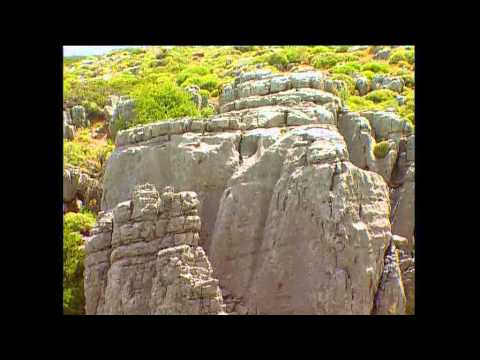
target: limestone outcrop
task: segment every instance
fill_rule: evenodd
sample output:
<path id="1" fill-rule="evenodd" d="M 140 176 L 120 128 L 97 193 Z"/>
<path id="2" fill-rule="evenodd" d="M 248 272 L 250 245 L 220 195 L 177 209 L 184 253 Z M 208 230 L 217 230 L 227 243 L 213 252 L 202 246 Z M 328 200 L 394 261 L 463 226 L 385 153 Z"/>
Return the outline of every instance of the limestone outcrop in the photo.
<path id="1" fill-rule="evenodd" d="M 186 315 L 205 314 L 225 314 L 225 307 L 218 281 L 212 277 L 212 269 L 204 250 L 198 245 L 199 241 L 200 219 L 198 215 L 198 206 L 199 202 L 195 193 L 187 192 L 174 193 L 172 189 L 167 187 L 161 196 L 153 185 L 146 184 L 134 187 L 130 200 L 117 204 L 113 211 L 100 213 L 97 223 L 86 242 L 85 277 L 86 314 L 155 314 L 159 315 L 182 314 Z"/>
<path id="2" fill-rule="evenodd" d="M 172 297 L 182 297 L 185 292 L 176 280 L 189 272 L 195 279 L 196 256 L 203 259 L 207 255 L 211 262 L 209 266 L 225 298 L 225 311 L 240 314 L 333 314 L 412 313 L 414 297 L 414 131 L 407 121 L 390 112 L 347 112 L 337 94 L 346 84 L 311 71 L 279 75 L 264 70 L 239 75 L 233 84 L 225 86 L 220 97 L 219 113 L 204 120 L 187 118 L 153 123 L 117 132 L 115 150 L 107 161 L 103 184 L 102 209 L 111 222 L 103 233 L 110 234 L 108 254 L 97 250 L 88 252 L 87 262 L 99 257 L 98 267 L 87 265 L 89 273 L 87 301 L 91 313 L 192 313 L 196 305 L 173 305 L 164 289 L 165 278 L 155 278 L 167 267 L 172 273 Z M 135 209 L 151 209 L 152 213 L 162 214 L 165 194 L 156 196 L 152 187 L 145 188 L 151 205 L 135 205 L 136 194 L 146 182 L 158 190 L 172 186 L 180 194 L 195 193 L 197 236 L 177 236 L 179 243 L 169 240 L 174 232 L 156 234 L 155 218 L 134 217 Z M 177 267 L 158 257 L 159 250 L 180 247 L 161 256 L 176 257 L 181 264 Z M 388 141 L 388 151 L 382 159 L 375 156 L 374 147 L 381 141 Z M 139 261 L 114 260 L 125 251 Z M 123 219 L 131 211 L 133 216 L 123 223 L 115 218 Z M 204 249 L 203 255 L 197 252 L 198 246 Z"/>
<path id="3" fill-rule="evenodd" d="M 73 125 L 77 128 L 83 127 L 87 127 L 91 124 L 90 123 L 86 116 L 85 108 L 82 106 L 78 105 L 71 108 L 71 119 L 72 125 Z"/>
<path id="4" fill-rule="evenodd" d="M 69 204 L 76 200 L 81 200 L 86 207 L 92 211 L 97 212 L 100 210 L 100 203 L 102 196 L 102 187 L 98 180 L 92 177 L 76 168 L 68 167 L 63 170 L 63 200 L 64 204 Z"/>

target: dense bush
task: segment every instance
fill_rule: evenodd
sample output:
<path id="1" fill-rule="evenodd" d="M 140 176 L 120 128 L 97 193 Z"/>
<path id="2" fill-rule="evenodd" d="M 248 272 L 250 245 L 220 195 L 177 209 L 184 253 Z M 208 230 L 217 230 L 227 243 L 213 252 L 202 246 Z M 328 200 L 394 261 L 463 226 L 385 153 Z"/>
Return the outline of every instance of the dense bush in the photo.
<path id="1" fill-rule="evenodd" d="M 181 71 L 177 76 L 176 81 L 178 85 L 183 85 L 187 79 L 194 77 L 195 78 L 209 74 L 210 72 L 206 67 L 202 66 L 191 66 Z"/>
<path id="2" fill-rule="evenodd" d="M 383 142 L 376 143 L 374 146 L 374 147 L 373 151 L 376 158 L 385 158 L 385 157 L 388 153 L 390 149 L 390 145 L 389 145 L 388 141 L 381 141 Z"/>
<path id="3" fill-rule="evenodd" d="M 287 56 L 282 52 L 275 52 L 269 56 L 267 60 L 268 64 L 274 66 L 280 70 L 283 70 L 289 62 Z"/>
<path id="4" fill-rule="evenodd" d="M 389 63 L 392 64 L 398 64 L 402 61 L 404 61 L 410 64 L 414 64 L 414 50 L 408 50 L 404 48 L 396 48 L 391 54 L 389 58 Z"/>
<path id="5" fill-rule="evenodd" d="M 366 99 L 371 101 L 375 103 L 378 103 L 390 100 L 395 99 L 396 93 L 393 91 L 389 89 L 379 89 L 372 91 L 365 96 Z"/>
<path id="6" fill-rule="evenodd" d="M 320 69 L 328 69 L 334 66 L 339 63 L 346 62 L 350 62 L 358 60 L 358 55 L 338 53 L 326 52 L 328 53 L 321 53 L 313 57 L 312 62 L 314 67 Z"/>
<path id="7" fill-rule="evenodd" d="M 334 73 L 352 75 L 360 71 L 361 69 L 361 65 L 357 62 L 347 62 L 349 63 L 339 64 L 335 65 L 331 70 L 332 73 Z"/>
<path id="8" fill-rule="evenodd" d="M 355 92 L 356 83 L 354 79 L 351 77 L 347 75 L 342 73 L 337 73 L 339 74 L 334 74 L 332 77 L 333 80 L 339 80 L 344 81 L 347 87 L 347 89 L 348 93 L 353 95 Z"/>
<path id="9" fill-rule="evenodd" d="M 67 213 L 64 217 L 63 242 L 63 306 L 65 314 L 75 314 L 77 315 L 85 313 L 84 280 L 83 271 L 84 273 L 84 262 L 85 254 L 82 246 L 83 242 L 82 235 L 87 235 L 95 222 L 95 215 L 86 211 L 81 213 Z"/>
<path id="10" fill-rule="evenodd" d="M 199 116 L 200 114 L 193 102 L 190 94 L 172 82 L 165 82 L 160 84 L 148 83 L 144 83 L 140 84 L 132 91 L 131 95 L 135 102 L 135 107 L 136 117 L 134 125 L 143 124 L 154 121 L 187 116 Z"/>
<path id="11" fill-rule="evenodd" d="M 389 73 L 390 71 L 390 69 L 388 65 L 383 63 L 377 62 L 369 62 L 362 65 L 362 71 L 364 71 L 368 70 L 373 72 L 376 73 L 380 72 L 385 73 Z"/>

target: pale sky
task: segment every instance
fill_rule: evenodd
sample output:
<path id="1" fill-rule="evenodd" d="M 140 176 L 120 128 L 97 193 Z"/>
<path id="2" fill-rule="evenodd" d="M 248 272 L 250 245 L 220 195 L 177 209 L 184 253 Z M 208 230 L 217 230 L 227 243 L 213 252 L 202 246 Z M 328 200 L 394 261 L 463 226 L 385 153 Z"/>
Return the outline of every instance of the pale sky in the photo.
<path id="1" fill-rule="evenodd" d="M 83 56 L 98 55 L 102 55 L 110 51 L 115 49 L 126 48 L 140 48 L 144 46 L 64 46 L 63 48 L 64 56 Z"/>

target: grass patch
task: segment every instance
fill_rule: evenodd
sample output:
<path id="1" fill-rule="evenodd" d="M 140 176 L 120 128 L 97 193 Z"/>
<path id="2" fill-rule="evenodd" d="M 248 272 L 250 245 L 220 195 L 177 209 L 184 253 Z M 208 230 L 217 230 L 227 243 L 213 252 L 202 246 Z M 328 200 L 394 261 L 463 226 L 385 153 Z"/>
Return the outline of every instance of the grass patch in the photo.
<path id="1" fill-rule="evenodd" d="M 390 68 L 388 64 L 377 62 L 368 62 L 364 64 L 363 63 L 361 70 L 363 71 L 367 71 L 367 70 L 372 72 L 375 73 L 381 72 L 382 73 L 388 73 L 390 72 Z"/>
<path id="2" fill-rule="evenodd" d="M 380 89 L 372 91 L 366 95 L 365 96 L 366 99 L 373 102 L 374 103 L 379 103 L 387 101 L 394 100 L 395 99 L 396 93 L 393 91 L 389 89 Z"/>
<path id="3" fill-rule="evenodd" d="M 389 141 L 382 141 L 375 144 L 374 147 L 373 151 L 376 158 L 381 158 L 379 159 L 385 158 L 388 153 L 390 149 L 390 144 L 387 142 Z"/>

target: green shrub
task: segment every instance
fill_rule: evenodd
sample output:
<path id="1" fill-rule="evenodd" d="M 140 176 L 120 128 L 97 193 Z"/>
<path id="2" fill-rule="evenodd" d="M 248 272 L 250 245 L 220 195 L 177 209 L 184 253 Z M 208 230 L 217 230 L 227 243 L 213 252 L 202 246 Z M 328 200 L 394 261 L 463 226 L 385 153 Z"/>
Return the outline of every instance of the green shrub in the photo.
<path id="1" fill-rule="evenodd" d="M 334 53 L 328 52 L 330 53 L 323 53 L 316 55 L 312 58 L 312 62 L 314 67 L 320 69 L 328 69 L 334 66 L 338 63 L 345 62 L 350 62 L 358 60 L 358 56 L 353 54 L 348 54 Z"/>
<path id="2" fill-rule="evenodd" d="M 206 118 L 211 116 L 214 115 L 214 109 L 209 106 L 205 107 L 200 110 L 200 115 L 202 118 Z"/>
<path id="3" fill-rule="evenodd" d="M 387 89 L 380 89 L 372 91 L 366 95 L 365 96 L 366 99 L 376 103 L 384 102 L 390 100 L 395 99 L 396 94 L 394 91 Z"/>
<path id="4" fill-rule="evenodd" d="M 136 117 L 134 125 L 143 124 L 154 121 L 187 116 L 198 116 L 199 112 L 192 100 L 190 94 L 179 87 L 172 82 L 165 82 L 160 84 L 148 83 L 143 83 L 136 86 L 131 95 L 135 102 L 135 107 Z"/>
<path id="5" fill-rule="evenodd" d="M 177 76 L 176 81 L 178 85 L 183 85 L 187 79 L 188 79 L 192 77 L 198 78 L 202 76 L 206 75 L 210 73 L 209 69 L 203 66 L 191 66 L 181 71 Z"/>
<path id="6" fill-rule="evenodd" d="M 316 54 L 328 52 L 332 52 L 334 50 L 330 47 L 326 46 L 314 46 L 311 51 L 314 54 Z"/>
<path id="7" fill-rule="evenodd" d="M 385 73 L 389 73 L 390 71 L 390 69 L 388 65 L 383 63 L 375 62 L 368 62 L 363 65 L 361 70 L 364 71 L 368 70 L 373 72 L 376 73 L 380 72 Z"/>
<path id="8" fill-rule="evenodd" d="M 385 158 L 385 157 L 388 153 L 390 149 L 390 145 L 389 145 L 388 141 L 382 141 L 375 144 L 374 147 L 373 151 L 376 158 Z"/>
<path id="9" fill-rule="evenodd" d="M 335 65 L 331 70 L 332 73 L 344 74 L 351 75 L 360 71 L 361 67 L 361 65 L 357 62 L 347 62 L 349 63 L 339 64 Z"/>
<path id="10" fill-rule="evenodd" d="M 206 90 L 209 92 L 214 90 L 218 88 L 220 81 L 218 77 L 216 75 L 212 74 L 207 74 L 209 75 L 201 76 L 199 85 L 200 89 L 202 89 Z"/>
<path id="11" fill-rule="evenodd" d="M 377 109 L 376 104 L 369 100 L 365 99 L 366 98 L 361 96 L 357 96 L 353 95 L 355 96 L 349 96 L 348 100 L 347 98 L 346 104 L 348 107 L 350 111 L 360 111 Z"/>
<path id="12" fill-rule="evenodd" d="M 414 62 L 414 49 L 408 50 L 404 48 L 396 48 L 391 54 L 389 58 L 389 63 L 392 64 L 397 64 L 403 61 L 408 62 L 406 63 L 413 64 Z"/>
<path id="13" fill-rule="evenodd" d="M 291 47 L 287 47 L 283 52 L 287 59 L 288 63 L 304 63 L 308 60 L 310 53 L 310 49 L 306 47 L 302 46 L 293 46 Z"/>
<path id="14" fill-rule="evenodd" d="M 347 89 L 348 93 L 353 95 L 355 93 L 356 81 L 351 77 L 345 74 L 341 73 L 336 73 L 338 74 L 334 74 L 331 78 L 334 80 L 340 80 L 344 81 L 347 87 Z"/>
<path id="15" fill-rule="evenodd" d="M 82 247 L 83 243 L 82 234 L 87 235 L 95 223 L 95 214 L 84 211 L 81 213 L 67 213 L 64 217 L 63 242 L 63 306 L 65 314 L 74 314 L 79 315 L 85 313 L 84 280 L 84 264 L 85 254 Z"/>
<path id="16" fill-rule="evenodd" d="M 374 71 L 366 70 L 361 72 L 363 76 L 364 76 L 369 80 L 371 81 L 375 75 Z"/>
<path id="17" fill-rule="evenodd" d="M 270 55 L 267 59 L 268 64 L 274 66 L 280 70 L 284 69 L 286 65 L 288 65 L 289 62 L 285 54 L 280 52 L 274 52 L 274 53 Z"/>

